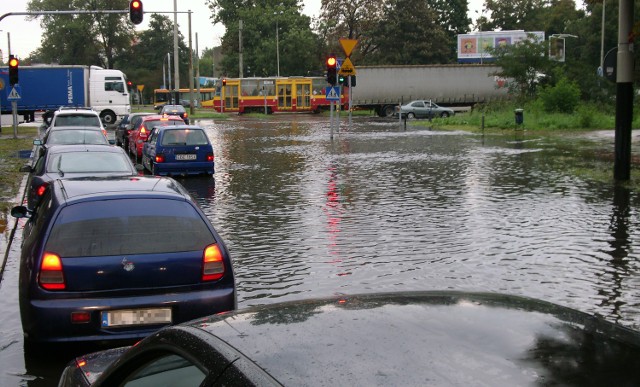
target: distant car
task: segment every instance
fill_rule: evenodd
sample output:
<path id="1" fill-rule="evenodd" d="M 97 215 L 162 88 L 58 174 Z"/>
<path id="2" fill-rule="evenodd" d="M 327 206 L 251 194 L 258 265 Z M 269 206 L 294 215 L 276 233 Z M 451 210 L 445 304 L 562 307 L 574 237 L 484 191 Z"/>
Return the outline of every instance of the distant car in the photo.
<path id="1" fill-rule="evenodd" d="M 47 131 L 41 140 L 35 140 L 34 145 L 45 145 L 49 146 L 54 145 L 89 144 L 100 145 L 110 145 L 109 141 L 105 131 L 97 127 L 88 127 L 72 126 L 70 127 L 58 126 Z"/>
<path id="2" fill-rule="evenodd" d="M 408 119 L 421 118 L 449 117 L 454 115 L 455 113 L 452 109 L 440 106 L 429 100 L 417 100 L 409 102 L 409 103 L 400 107 L 400 114 Z"/>
<path id="3" fill-rule="evenodd" d="M 138 112 L 136 113 L 132 113 L 128 115 L 116 126 L 115 133 L 115 144 L 124 148 L 128 150 L 128 138 L 131 130 L 139 124 L 143 116 L 153 115 L 155 113 Z"/>
<path id="4" fill-rule="evenodd" d="M 20 171 L 29 173 L 27 184 L 27 205 L 28 209 L 34 209 L 46 191 L 51 182 L 57 179 L 62 179 L 74 177 L 101 176 L 137 176 L 138 172 L 125 151 L 118 147 L 101 145 L 58 145 L 42 147 L 34 166 L 26 165 Z"/>
<path id="5" fill-rule="evenodd" d="M 366 295 L 343 295 L 258 306 L 221 314 L 162 329 L 129 348 L 118 348 L 81 356 L 70 362 L 61 375 L 59 386 L 280 386 L 538 386 L 639 386 L 640 333 L 593 316 L 553 304 L 521 297 L 483 293 L 434 292 L 383 293 Z"/>
<path id="6" fill-rule="evenodd" d="M 180 323 L 214 313 L 233 310 L 237 304 L 232 262 L 224 243 L 206 216 L 183 187 L 173 179 L 147 176 L 113 178 L 81 178 L 52 181 L 42 199 L 42 204 L 32 212 L 23 206 L 14 207 L 11 212 L 14 217 L 31 217 L 25 224 L 19 274 L 19 303 L 25 342 L 31 349 L 43 343 L 90 342 L 139 339 L 166 325 Z"/>
<path id="7" fill-rule="evenodd" d="M 184 121 L 178 116 L 155 115 L 143 116 L 139 124 L 130 131 L 128 139 L 128 151 L 130 153 L 138 158 L 142 157 L 142 150 L 144 142 L 148 137 L 149 134 L 154 127 L 173 125 L 184 125 Z"/>
<path id="8" fill-rule="evenodd" d="M 157 127 L 153 129 L 148 139 L 144 142 L 142 154 L 142 166 L 155 175 L 183 175 L 206 174 L 212 175 L 214 171 L 214 155 L 213 148 L 203 128 L 196 126 L 175 126 Z"/>
<path id="9" fill-rule="evenodd" d="M 160 109 L 160 114 L 172 115 L 176 115 L 181 117 L 184 121 L 185 124 L 189 124 L 188 114 L 186 111 L 185 107 L 181 105 L 165 105 Z"/>

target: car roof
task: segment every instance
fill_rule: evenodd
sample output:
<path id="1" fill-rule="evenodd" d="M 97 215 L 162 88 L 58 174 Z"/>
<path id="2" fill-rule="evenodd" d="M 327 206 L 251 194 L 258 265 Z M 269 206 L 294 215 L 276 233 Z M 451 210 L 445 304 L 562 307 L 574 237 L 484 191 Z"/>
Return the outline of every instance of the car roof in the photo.
<path id="1" fill-rule="evenodd" d="M 169 130 L 181 129 L 200 130 L 205 130 L 201 127 L 196 125 L 189 125 L 183 124 L 185 125 L 171 125 L 155 127 L 155 130 L 159 132 Z"/>
<path id="2" fill-rule="evenodd" d="M 182 119 L 177 116 L 158 114 L 154 114 L 152 115 L 143 117 L 142 122 L 146 122 L 147 121 L 165 119 L 169 120 L 182 121 L 183 123 Z"/>
<path id="3" fill-rule="evenodd" d="M 440 291 L 426 291 L 365 295 L 339 295 L 322 299 L 313 299 L 252 307 L 193 321 L 181 326 L 207 332 L 212 336 L 211 343 L 223 342 L 241 352 L 276 379 L 288 385 L 469 385 L 534 385 L 542 381 L 550 385 L 566 385 L 571 376 L 592 377 L 605 368 L 593 367 L 590 361 L 578 361 L 583 357 L 598 356 L 603 363 L 611 366 L 630 353 L 639 353 L 640 334 L 592 315 L 543 301 L 524 297 L 487 293 L 471 293 Z M 575 367 L 568 373 L 553 367 L 561 367 L 560 359 Z M 617 348 L 608 353 L 599 353 L 598 348 Z M 581 348 L 592 348 L 584 355 Z"/>
<path id="4" fill-rule="evenodd" d="M 54 189 L 58 189 L 63 195 L 67 202 L 98 200 L 106 200 L 120 198 L 167 198 L 191 201 L 191 196 L 181 185 L 171 178 L 167 177 L 147 176 L 122 176 L 118 177 L 93 177 L 73 178 L 56 180 Z"/>
<path id="5" fill-rule="evenodd" d="M 52 131 L 69 130 L 85 130 L 98 131 L 102 131 L 102 128 L 97 126 L 54 126 L 54 127 L 47 128 Z"/>
<path id="6" fill-rule="evenodd" d="M 183 105 L 165 105 L 164 104 L 163 109 L 179 109 L 183 110 L 185 109 Z"/>
<path id="7" fill-rule="evenodd" d="M 57 153 L 84 152 L 98 152 L 121 153 L 127 155 L 125 151 L 120 147 L 112 145 L 88 144 L 55 144 L 47 148 L 48 154 Z"/>

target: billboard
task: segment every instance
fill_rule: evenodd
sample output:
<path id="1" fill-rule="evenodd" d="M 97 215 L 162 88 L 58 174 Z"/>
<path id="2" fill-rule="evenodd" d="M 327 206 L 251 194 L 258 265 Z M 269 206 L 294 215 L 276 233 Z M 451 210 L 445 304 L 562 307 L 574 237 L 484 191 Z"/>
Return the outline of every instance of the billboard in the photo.
<path id="1" fill-rule="evenodd" d="M 493 58 L 488 49 L 505 45 L 516 44 L 521 41 L 527 39 L 529 33 L 538 37 L 539 41 L 545 40 L 544 31 L 535 31 L 529 32 L 521 30 L 512 30 L 510 31 L 483 31 L 470 34 L 458 34 L 457 43 L 458 63 L 475 63 L 492 62 Z"/>

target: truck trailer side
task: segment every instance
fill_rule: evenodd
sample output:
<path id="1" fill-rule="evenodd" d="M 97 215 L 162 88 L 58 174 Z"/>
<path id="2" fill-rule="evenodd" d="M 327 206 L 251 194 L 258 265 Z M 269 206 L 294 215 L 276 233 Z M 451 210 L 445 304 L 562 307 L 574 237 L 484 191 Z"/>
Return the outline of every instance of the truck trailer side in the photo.
<path id="1" fill-rule="evenodd" d="M 357 86 L 352 89 L 352 107 L 359 109 L 367 109 L 374 110 L 379 116 L 391 116 L 397 106 L 418 99 L 431 100 L 439 104 L 451 106 L 468 106 L 479 103 L 508 98 L 507 82 L 502 78 L 492 75 L 501 69 L 494 65 L 455 65 L 418 65 L 396 66 L 361 66 L 356 68 Z"/>

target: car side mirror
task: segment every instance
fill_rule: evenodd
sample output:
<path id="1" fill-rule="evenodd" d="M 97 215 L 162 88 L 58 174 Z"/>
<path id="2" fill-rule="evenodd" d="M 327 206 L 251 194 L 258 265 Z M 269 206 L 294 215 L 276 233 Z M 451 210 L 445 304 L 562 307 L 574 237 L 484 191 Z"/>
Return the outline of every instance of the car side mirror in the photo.
<path id="1" fill-rule="evenodd" d="M 11 216 L 15 217 L 16 218 L 30 218 L 32 214 L 32 210 L 31 212 L 26 206 L 16 206 L 11 209 Z"/>
<path id="2" fill-rule="evenodd" d="M 33 169 L 30 165 L 26 164 L 22 166 L 19 171 L 22 172 L 26 172 L 30 173 L 34 170 Z"/>

